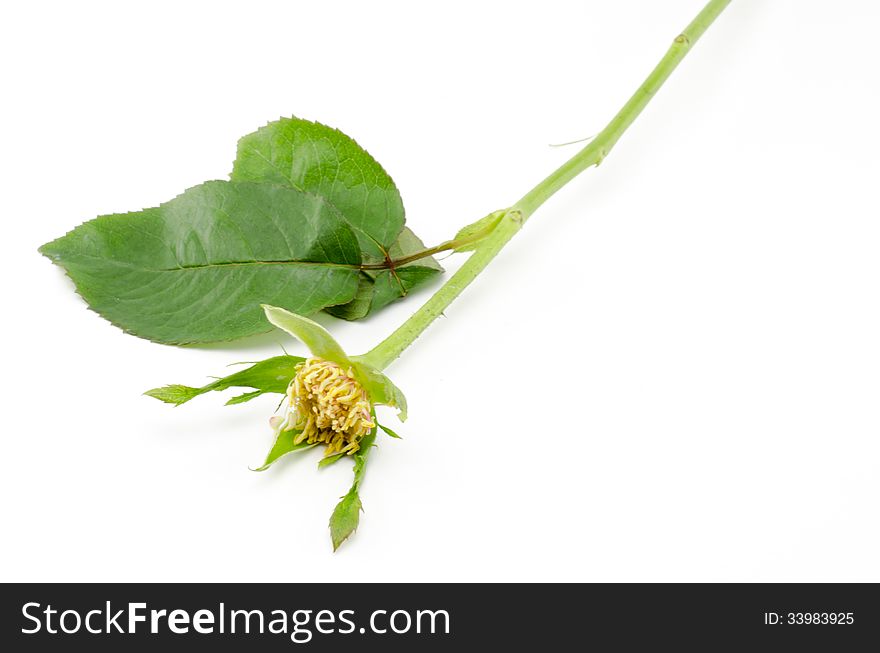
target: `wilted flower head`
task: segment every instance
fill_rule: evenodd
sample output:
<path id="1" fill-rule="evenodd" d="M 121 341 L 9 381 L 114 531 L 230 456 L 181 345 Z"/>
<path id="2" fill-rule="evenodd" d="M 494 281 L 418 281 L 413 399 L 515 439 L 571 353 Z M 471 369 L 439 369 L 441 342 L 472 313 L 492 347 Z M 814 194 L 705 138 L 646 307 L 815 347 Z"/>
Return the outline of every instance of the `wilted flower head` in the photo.
<path id="1" fill-rule="evenodd" d="M 356 378 L 353 369 L 346 369 L 334 362 L 317 357 L 312 357 L 296 366 L 296 374 L 287 388 L 286 414 L 278 425 L 279 430 L 297 430 L 301 432 L 294 438 L 294 444 L 305 442 L 310 444 L 323 443 L 327 445 L 326 455 L 337 453 L 351 454 L 359 450 L 360 440 L 372 430 L 376 424 L 372 416 L 372 407 L 368 394 Z"/>
<path id="2" fill-rule="evenodd" d="M 225 390 L 232 387 L 245 387 L 253 390 L 229 399 L 228 404 L 240 404 L 266 393 L 285 393 L 283 412 L 269 419 L 275 434 L 275 441 L 263 464 L 253 470 L 260 471 L 267 469 L 283 456 L 320 443 L 326 445 L 326 452 L 318 467 L 332 464 L 349 454 L 353 459 L 354 480 L 350 490 L 342 498 L 331 515 L 330 528 L 334 550 L 357 529 L 361 507 L 359 492 L 367 458 L 380 429 L 395 439 L 399 436 L 376 420 L 375 406 L 382 405 L 397 408 L 400 421 L 406 419 L 406 401 L 403 394 L 381 370 L 385 367 L 368 356 L 349 356 L 326 329 L 312 320 L 277 307 L 263 306 L 268 321 L 302 341 L 311 350 L 311 357 L 306 359 L 286 353 L 252 364 L 247 368 L 200 387 L 173 385 L 153 389 L 145 393 L 164 402 L 179 405 L 207 392 Z"/>
<path id="3" fill-rule="evenodd" d="M 386 376 L 357 356 L 349 357 L 325 329 L 311 320 L 276 307 L 264 306 L 265 313 L 270 322 L 303 341 L 313 353 L 311 357 L 296 365 L 295 373 L 286 390 L 286 400 L 282 415 L 273 417 L 270 422 L 277 433 L 296 432 L 291 441 L 292 446 L 323 443 L 327 445 L 326 455 L 353 454 L 361 450 L 361 440 L 377 428 L 373 406 L 380 404 L 399 408 L 401 419 L 405 419 L 406 404 L 403 395 Z"/>

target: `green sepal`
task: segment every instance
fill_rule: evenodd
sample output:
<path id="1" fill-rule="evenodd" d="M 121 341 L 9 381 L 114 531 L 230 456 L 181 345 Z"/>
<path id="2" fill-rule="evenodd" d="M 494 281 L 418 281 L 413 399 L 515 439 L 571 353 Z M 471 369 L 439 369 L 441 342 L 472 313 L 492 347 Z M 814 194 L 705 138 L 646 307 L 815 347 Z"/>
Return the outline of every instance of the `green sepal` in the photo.
<path id="1" fill-rule="evenodd" d="M 328 466 L 336 462 L 347 454 L 341 453 L 336 453 L 328 456 L 323 457 L 318 463 L 318 469 L 323 468 Z"/>
<path id="2" fill-rule="evenodd" d="M 254 390 L 256 391 L 248 392 L 244 393 L 231 398 L 227 401 L 225 405 L 234 405 L 244 403 L 264 394 L 264 390 Z"/>
<path id="3" fill-rule="evenodd" d="M 278 307 L 267 305 L 261 305 L 269 322 L 303 342 L 309 349 L 313 355 L 346 367 L 350 366 L 350 361 L 342 348 L 327 330 L 316 322 L 307 318 Z"/>
<path id="4" fill-rule="evenodd" d="M 351 368 L 360 383 L 368 393 L 371 403 L 390 406 L 398 409 L 398 416 L 401 421 L 405 421 L 407 414 L 407 402 L 402 392 L 386 375 L 357 356 L 349 358 L 340 345 L 324 327 L 310 319 L 278 307 L 263 305 L 266 316 L 270 322 L 303 342 L 315 356 L 334 362 L 346 368 Z"/>
<path id="5" fill-rule="evenodd" d="M 355 356 L 350 360 L 358 379 L 364 387 L 374 404 L 385 405 L 390 407 L 397 408 L 400 421 L 405 421 L 407 417 L 407 402 L 403 393 L 386 375 L 369 364 L 364 362 L 362 357 Z"/>
<path id="6" fill-rule="evenodd" d="M 177 384 L 171 384 L 165 386 L 148 390 L 144 394 L 159 400 L 163 402 L 177 406 L 187 402 L 199 395 L 214 389 L 207 386 L 198 388 Z"/>
<path id="7" fill-rule="evenodd" d="M 311 444 L 304 442 L 297 444 L 293 443 L 296 437 L 302 431 L 294 430 L 285 431 L 283 430 L 278 432 L 276 439 L 264 462 L 260 467 L 255 468 L 251 471 L 263 471 L 267 469 L 283 456 L 295 451 L 300 451 L 314 447 L 315 443 Z"/>
<path id="8" fill-rule="evenodd" d="M 359 493 L 359 488 L 364 476 L 366 461 L 374 444 L 378 429 L 374 427 L 371 432 L 362 439 L 358 451 L 353 454 L 354 462 L 353 470 L 354 474 L 354 481 L 349 491 L 341 499 L 334 509 L 329 522 L 333 550 L 336 551 L 343 542 L 354 533 L 359 524 L 359 515 L 363 508 Z"/>
<path id="9" fill-rule="evenodd" d="M 340 501 L 334 509 L 329 522 L 334 553 L 341 544 L 356 530 L 359 524 L 359 515 L 363 508 L 361 500 L 356 489 L 352 488 Z"/>
<path id="10" fill-rule="evenodd" d="M 402 436 L 401 436 L 387 426 L 377 423 L 378 427 L 383 431 L 389 436 L 396 439 L 402 439 Z"/>
<path id="11" fill-rule="evenodd" d="M 180 405 L 202 394 L 212 391 L 221 391 L 233 387 L 253 388 L 256 392 L 250 392 L 228 400 L 227 405 L 242 403 L 265 393 L 275 393 L 284 394 L 288 385 L 295 374 L 295 367 L 304 360 L 301 356 L 280 355 L 258 362 L 245 369 L 214 381 L 201 387 L 193 387 L 175 384 L 149 390 L 144 394 L 169 404 Z"/>

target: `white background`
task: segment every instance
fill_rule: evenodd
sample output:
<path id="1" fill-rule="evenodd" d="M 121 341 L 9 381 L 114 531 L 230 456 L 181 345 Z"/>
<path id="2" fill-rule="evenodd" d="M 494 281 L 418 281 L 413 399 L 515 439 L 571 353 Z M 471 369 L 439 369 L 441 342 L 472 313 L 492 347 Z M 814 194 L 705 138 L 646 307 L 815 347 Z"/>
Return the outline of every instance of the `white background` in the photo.
<path id="1" fill-rule="evenodd" d="M 199 384 L 231 363 L 303 348 L 279 333 L 221 347 L 173 348 L 136 340 L 87 310 L 64 275 L 35 249 L 92 216 L 155 206 L 194 184 L 228 175 L 237 138 L 280 116 L 295 114 L 337 126 L 366 146 L 397 180 L 412 227 L 430 244 L 449 238 L 461 225 L 514 201 L 579 147 L 548 148 L 598 132 L 701 6 L 701 0 L 593 2 L 468 2 L 437 3 L 281 2 L 7 2 L 0 18 L 2 177 L 2 424 L 0 576 L 1 580 L 180 581 L 211 580 L 880 581 L 880 255 L 877 3 L 734 0 L 601 167 L 589 170 L 541 209 L 504 253 L 389 372 L 411 401 L 403 442 L 384 439 L 369 463 L 360 531 L 334 556 L 325 524 L 336 501 L 351 483 L 349 464 L 316 471 L 317 450 L 253 474 L 271 442 L 272 397 L 229 408 L 216 393 L 175 409 L 140 394 L 168 382 Z M 429 290 L 361 324 L 322 318 L 351 353 L 369 349 L 427 298 Z"/>

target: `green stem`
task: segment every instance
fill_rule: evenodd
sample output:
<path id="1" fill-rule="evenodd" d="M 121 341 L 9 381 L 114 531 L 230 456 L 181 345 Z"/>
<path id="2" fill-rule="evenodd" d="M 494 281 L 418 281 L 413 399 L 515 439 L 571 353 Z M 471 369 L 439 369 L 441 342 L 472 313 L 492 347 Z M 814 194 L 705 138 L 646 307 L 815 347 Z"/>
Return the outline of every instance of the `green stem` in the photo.
<path id="1" fill-rule="evenodd" d="M 551 196 L 588 167 L 600 164 L 627 129 L 650 101 L 695 43 L 730 2 L 730 0 L 711 0 L 681 34 L 676 37 L 665 55 L 627 102 L 602 131 L 580 151 L 519 200 L 515 205 L 528 217 Z"/>
<path id="2" fill-rule="evenodd" d="M 481 241 L 467 261 L 425 304 L 396 330 L 361 359 L 379 369 L 383 369 L 396 359 L 448 306 L 482 271 L 517 232 L 534 211 L 555 193 L 587 168 L 600 163 L 608 154 L 622 135 L 642 111 L 691 48 L 728 4 L 731 0 L 710 0 L 696 17 L 674 41 L 664 56 L 627 102 L 602 131 L 587 145 L 525 195 L 509 209 L 488 237 Z"/>

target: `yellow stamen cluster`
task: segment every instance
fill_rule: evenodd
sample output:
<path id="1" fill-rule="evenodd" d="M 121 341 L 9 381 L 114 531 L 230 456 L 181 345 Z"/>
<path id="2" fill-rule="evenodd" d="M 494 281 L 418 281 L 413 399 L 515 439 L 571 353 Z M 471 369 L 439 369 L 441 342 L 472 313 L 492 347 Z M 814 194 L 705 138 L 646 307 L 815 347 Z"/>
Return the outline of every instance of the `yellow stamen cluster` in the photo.
<path id="1" fill-rule="evenodd" d="M 375 427 L 368 395 L 362 386 L 354 377 L 352 369 L 347 371 L 336 363 L 319 358 L 311 358 L 296 366 L 296 373 L 287 390 L 288 402 L 288 414 L 282 427 L 286 430 L 301 430 L 293 442 L 323 443 L 327 444 L 326 455 L 337 453 L 352 454 L 359 449 L 360 440 Z"/>

